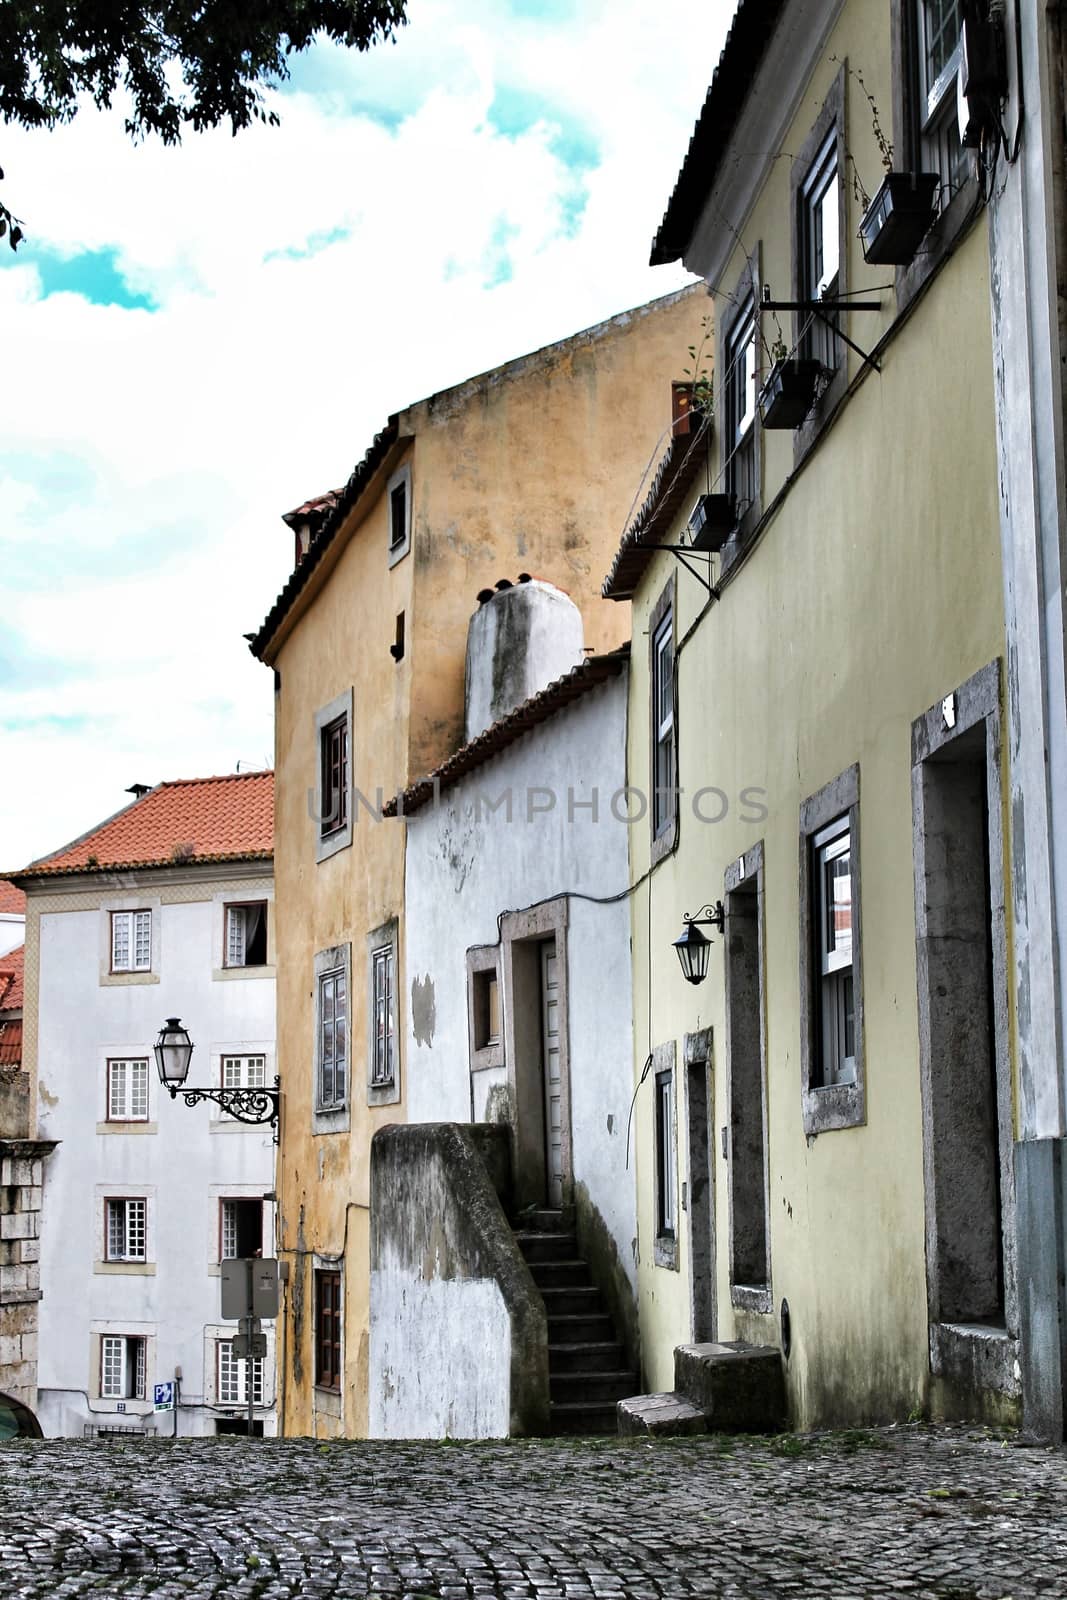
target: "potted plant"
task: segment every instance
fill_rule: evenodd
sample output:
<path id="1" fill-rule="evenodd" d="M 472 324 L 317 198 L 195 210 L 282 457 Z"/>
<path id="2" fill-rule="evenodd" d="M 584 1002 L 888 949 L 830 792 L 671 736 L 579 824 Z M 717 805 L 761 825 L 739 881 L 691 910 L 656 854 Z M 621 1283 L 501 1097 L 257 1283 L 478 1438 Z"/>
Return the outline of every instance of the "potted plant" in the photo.
<path id="1" fill-rule="evenodd" d="M 887 170 L 880 186 L 864 212 L 859 229 L 865 262 L 876 265 L 909 265 L 935 218 L 940 177 L 935 173 L 896 172 Z"/>
<path id="2" fill-rule="evenodd" d="M 789 357 L 783 345 L 777 343 L 772 351 L 773 365 L 757 396 L 762 426 L 766 429 L 795 429 L 801 426 L 814 404 L 825 370 L 821 363 L 813 359 Z"/>
<path id="3" fill-rule="evenodd" d="M 715 554 L 721 550 L 737 524 L 736 505 L 735 497 L 731 494 L 721 493 L 706 493 L 699 498 L 688 526 L 691 549 Z"/>
<path id="4" fill-rule="evenodd" d="M 878 107 L 859 69 L 847 68 L 869 103 L 874 138 L 880 153 L 884 177 L 873 198 L 868 194 L 850 152 L 846 159 L 851 168 L 854 193 L 864 208 L 859 230 L 865 262 L 874 265 L 909 265 L 936 216 L 940 179 L 937 174 L 894 170 L 894 147 L 882 128 Z"/>

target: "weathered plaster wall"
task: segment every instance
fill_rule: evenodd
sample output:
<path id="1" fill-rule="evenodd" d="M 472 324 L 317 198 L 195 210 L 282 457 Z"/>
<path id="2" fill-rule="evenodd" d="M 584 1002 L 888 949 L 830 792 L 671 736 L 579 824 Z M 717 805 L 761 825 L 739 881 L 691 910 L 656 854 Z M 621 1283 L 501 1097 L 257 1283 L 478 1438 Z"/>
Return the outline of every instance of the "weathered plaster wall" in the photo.
<path id="1" fill-rule="evenodd" d="M 0 1129 L 0 1346 L 0 1391 L 17 1399 L 36 1412 L 38 1404 L 37 1386 L 40 1283 L 40 1231 L 44 1162 L 52 1149 L 51 1143 L 32 1140 L 9 1125 Z"/>
<path id="2" fill-rule="evenodd" d="M 276 697 L 276 879 L 279 909 L 278 1053 L 288 1092 L 279 1158 L 283 1248 L 297 1278 L 309 1280 L 313 1252 L 344 1258 L 345 1378 L 341 1400 L 320 1394 L 312 1383 L 310 1300 L 299 1330 L 303 1348 L 287 1356 L 286 1431 L 367 1433 L 369 1147 L 375 1128 L 408 1118 L 406 1041 L 410 1028 L 428 1038 L 435 997 L 419 990 L 409 1023 L 410 983 L 402 986 L 398 1002 L 400 1093 L 397 1103 L 373 1109 L 366 1104 L 367 933 L 404 910 L 404 824 L 375 822 L 358 807 L 351 846 L 316 864 L 316 828 L 307 803 L 316 783 L 315 712 L 346 690 L 354 693 L 351 763 L 355 785 L 373 801 L 379 787 L 386 798 L 449 755 L 463 737 L 466 627 L 480 589 L 527 570 L 567 590 L 582 611 L 588 644 L 615 645 L 629 633 L 625 612 L 599 599 L 600 578 L 654 444 L 670 424 L 670 380 L 678 378 L 707 303 L 700 288 L 652 304 L 411 407 L 399 420 L 402 440 L 349 520 L 335 560 L 309 585 L 296 618 L 267 654 L 279 674 Z M 315 954 L 345 941 L 351 944 L 352 1099 L 348 1132 L 313 1133 Z M 384 484 L 404 462 L 411 467 L 412 553 L 390 568 Z M 389 654 L 398 613 L 405 613 L 406 653 L 399 664 Z M 400 921 L 399 970 L 405 969 L 407 929 Z M 444 1114 L 470 1116 L 467 1102 Z"/>
<path id="3" fill-rule="evenodd" d="M 274 1188 L 274 1152 L 270 1130 L 220 1120 L 217 1107 L 172 1101 L 159 1083 L 151 1048 L 165 1016 L 180 1014 L 195 1043 L 190 1084 L 219 1083 L 221 1053 L 264 1053 L 268 1083 L 277 1071 L 274 1044 L 274 968 L 248 969 L 248 976 L 214 978 L 223 918 L 222 900 L 269 899 L 274 893 L 269 875 L 181 881 L 165 871 L 161 883 L 150 874 L 126 875 L 114 891 L 48 887 L 31 892 L 29 905 L 38 1012 L 33 1064 L 38 1081 L 38 1135 L 61 1142 L 46 1164 L 41 1236 L 40 1419 L 47 1435 L 79 1436 L 85 1423 L 152 1423 L 152 1402 L 101 1400 L 98 1382 L 99 1336 L 104 1332 L 148 1337 L 148 1385 L 183 1371 L 182 1435 L 214 1432 L 215 1369 L 213 1328 L 220 1324 L 219 1198 L 260 1198 Z M 132 895 L 135 903 L 157 903 L 158 957 L 148 981 L 102 985 L 100 975 L 109 904 Z M 148 1260 L 145 1264 L 103 1263 L 103 1198 L 110 1195 L 148 1198 Z M 149 1120 L 142 1123 L 106 1123 L 106 1058 L 149 1057 Z M 271 1253 L 270 1204 L 264 1207 L 264 1254 Z M 273 1327 L 270 1331 L 267 1390 L 273 1395 Z M 274 1411 L 262 1412 L 266 1432 L 274 1431 Z"/>
<path id="4" fill-rule="evenodd" d="M 507 1066 L 471 1071 L 466 950 L 497 945 L 498 917 L 574 891 L 594 897 L 618 895 L 627 882 L 628 827 L 612 813 L 611 799 L 624 785 L 626 686 L 625 675 L 610 680 L 532 731 L 409 819 L 405 911 L 407 926 L 406 982 L 409 993 L 433 994 L 434 1032 L 410 1033 L 408 1107 L 411 1121 L 514 1120 L 515 1108 L 502 1090 L 508 1079 Z M 630 1090 L 631 998 L 627 901 L 604 905 L 573 897 L 569 902 L 566 947 L 573 1175 L 590 1233 L 599 1226 L 622 1278 L 633 1287 L 633 1177 L 625 1168 L 626 1117 Z M 522 1063 L 539 1079 L 540 1059 Z M 504 804 L 492 809 L 511 790 L 511 819 Z"/>
<path id="5" fill-rule="evenodd" d="M 543 1305 L 476 1144 L 466 1129 L 447 1123 L 379 1131 L 371 1151 L 370 1435 L 377 1438 L 488 1438 L 543 1431 L 548 1417 L 547 1324 Z"/>
<path id="6" fill-rule="evenodd" d="M 760 838 L 764 841 L 767 1073 L 773 1316 L 731 1308 L 725 1210 L 717 1213 L 718 1335 L 777 1343 L 781 1300 L 792 1308 L 793 1351 L 786 1372 L 798 1424 L 905 1414 L 926 1400 L 929 1385 L 910 775 L 912 721 L 1003 651 L 985 238 L 979 230 L 968 236 L 884 354 L 882 375 L 870 374 L 795 479 L 775 518 L 680 651 L 677 675 L 681 800 L 679 848 L 633 898 L 636 1069 L 653 1046 L 710 1025 L 716 1045 L 713 1158 L 719 1195 L 729 1188 L 718 1131 L 727 1123 L 722 945 L 716 938 L 705 984 L 686 986 L 671 948 L 684 912 L 722 895 L 727 867 Z M 867 1124 L 805 1139 L 801 1117 L 798 852 L 800 804 L 856 761 L 860 769 L 860 835 Z M 672 1348 L 689 1336 L 688 1219 L 683 1215 L 680 1272 L 653 1265 L 652 1100 L 647 1081 L 636 1104 L 643 1343 L 650 1376 L 656 1387 L 672 1387 Z M 838 69 L 831 54 L 859 65 L 880 104 L 890 104 L 888 8 L 858 1 L 846 7 L 782 138 L 783 150 L 799 150 Z M 777 293 L 785 293 L 790 271 L 789 161 L 774 162 L 751 215 L 731 218 Z M 649 770 L 648 652 L 634 648 L 629 753 L 632 782 Z M 795 469 L 793 434 L 763 433 L 762 504 L 768 508 Z M 878 171 L 864 104 L 850 86 L 848 144 L 864 170 Z M 641 640 L 673 558 L 653 562 L 634 607 L 633 638 Z M 886 283 L 885 270 L 865 268 L 854 236 L 858 213 L 849 194 L 848 288 Z M 893 315 L 894 293 L 882 289 L 883 312 L 851 317 L 850 335 L 869 348 Z M 708 598 L 693 580 L 679 574 L 680 640 Z M 694 817 L 693 793 L 710 784 L 722 789 L 728 812 L 715 824 Z M 733 286 L 745 265 L 734 241 L 722 233 L 716 282 Z M 633 876 L 649 866 L 648 831 L 633 829 Z M 766 819 L 742 802 L 746 787 L 759 788 Z M 713 793 L 698 803 L 709 818 L 723 809 Z"/>
<path id="7" fill-rule="evenodd" d="M 468 628 L 465 673 L 466 704 L 464 738 L 469 741 L 582 661 L 584 640 L 581 612 L 564 593 L 540 580 L 531 578 L 496 592 L 473 613 Z"/>

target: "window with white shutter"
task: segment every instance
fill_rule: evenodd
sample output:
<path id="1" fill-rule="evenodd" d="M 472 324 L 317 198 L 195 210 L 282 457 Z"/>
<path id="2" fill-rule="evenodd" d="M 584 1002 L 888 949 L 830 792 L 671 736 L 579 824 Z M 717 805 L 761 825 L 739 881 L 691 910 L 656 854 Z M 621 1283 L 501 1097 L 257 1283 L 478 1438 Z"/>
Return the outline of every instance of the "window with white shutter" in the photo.
<path id="1" fill-rule="evenodd" d="M 147 1340 L 142 1336 L 106 1335 L 101 1338 L 101 1368 L 100 1393 L 103 1398 L 144 1400 L 147 1396 Z"/>
<path id="2" fill-rule="evenodd" d="M 255 902 L 246 904 L 230 905 L 225 908 L 225 964 L 227 968 L 263 966 L 267 964 L 267 902 Z"/>

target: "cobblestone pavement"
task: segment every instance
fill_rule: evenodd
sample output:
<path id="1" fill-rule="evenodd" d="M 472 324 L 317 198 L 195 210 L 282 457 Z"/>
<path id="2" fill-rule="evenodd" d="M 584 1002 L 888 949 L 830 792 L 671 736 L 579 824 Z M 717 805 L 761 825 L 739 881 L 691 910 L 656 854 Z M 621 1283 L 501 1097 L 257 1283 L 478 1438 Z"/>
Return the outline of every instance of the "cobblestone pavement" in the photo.
<path id="1" fill-rule="evenodd" d="M 55 1600 L 59 1597 L 222 1597 L 228 1600 L 387 1596 L 419 1600 L 606 1600 L 611 1597 L 924 1597 L 975 1600 L 1067 1595 L 1067 1451 L 1019 1446 L 979 1430 L 912 1427 L 803 1440 L 557 1441 L 471 1445 L 222 1440 L 13 1441 L 0 1446 L 0 1595 L 3 1600 Z"/>

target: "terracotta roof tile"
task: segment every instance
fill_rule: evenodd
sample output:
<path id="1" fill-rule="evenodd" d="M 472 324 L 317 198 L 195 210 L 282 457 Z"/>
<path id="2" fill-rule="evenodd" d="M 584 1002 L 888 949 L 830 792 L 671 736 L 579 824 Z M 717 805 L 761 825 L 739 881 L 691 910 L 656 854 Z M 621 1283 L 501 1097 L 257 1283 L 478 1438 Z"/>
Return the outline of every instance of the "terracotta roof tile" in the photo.
<path id="1" fill-rule="evenodd" d="M 656 553 L 700 468 L 705 465 L 710 424 L 704 424 L 690 434 L 673 437 L 662 460 L 645 501 L 624 536 L 601 591 L 605 598 L 620 600 L 632 597 L 639 580 Z"/>
<path id="2" fill-rule="evenodd" d="M 435 791 L 441 792 L 512 744 L 531 728 L 546 721 L 557 712 L 595 687 L 625 670 L 631 649 L 628 643 L 610 653 L 590 656 L 456 751 L 451 757 L 382 808 L 383 816 L 396 816 L 401 801 L 404 815 L 411 815 L 433 799 Z"/>
<path id="3" fill-rule="evenodd" d="M 6 1022 L 0 1021 L 0 1067 L 21 1065 L 23 1025 L 21 1020 L 11 1020 Z"/>
<path id="4" fill-rule="evenodd" d="M 7 914 L 24 915 L 26 908 L 26 895 L 12 883 L 5 879 L 0 879 L 0 914 Z"/>
<path id="5" fill-rule="evenodd" d="M 23 1004 L 24 946 L 20 946 L 0 958 L 0 1014 L 7 1011 L 20 1011 Z"/>
<path id="6" fill-rule="evenodd" d="M 71 844 L 14 875 L 20 881 L 68 873 L 238 859 L 271 858 L 273 847 L 274 772 L 256 772 L 161 783 L 122 811 Z"/>

